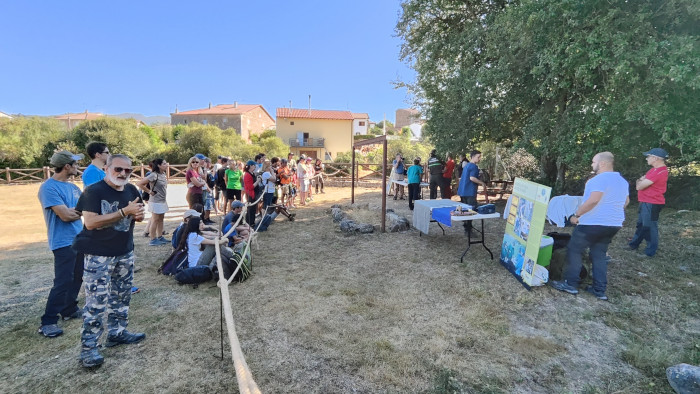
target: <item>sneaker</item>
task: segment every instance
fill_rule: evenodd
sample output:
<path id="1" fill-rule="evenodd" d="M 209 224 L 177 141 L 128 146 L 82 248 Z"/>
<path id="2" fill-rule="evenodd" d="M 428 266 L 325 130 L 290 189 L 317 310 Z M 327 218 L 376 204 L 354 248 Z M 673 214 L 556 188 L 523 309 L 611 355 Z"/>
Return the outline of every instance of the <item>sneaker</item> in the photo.
<path id="1" fill-rule="evenodd" d="M 549 281 L 551 287 L 552 287 L 560 291 L 566 292 L 570 294 L 578 294 L 579 290 L 575 288 L 567 283 L 566 280 L 562 281 L 558 281 L 553 280 Z"/>
<path id="2" fill-rule="evenodd" d="M 637 250 L 638 246 L 636 247 L 629 244 L 627 246 L 622 249 L 626 250 L 631 251 Z"/>
<path id="3" fill-rule="evenodd" d="M 126 330 L 124 330 L 120 335 L 116 336 L 108 336 L 105 347 L 111 347 L 116 346 L 122 344 L 135 344 L 141 342 L 146 337 L 145 333 L 132 333 Z"/>
<path id="4" fill-rule="evenodd" d="M 204 224 L 207 225 L 211 225 L 215 224 L 215 222 L 209 219 L 207 219 L 203 220 Z"/>
<path id="5" fill-rule="evenodd" d="M 83 310 L 79 309 L 69 315 L 63 316 L 62 317 L 63 320 L 66 321 L 73 319 L 77 319 L 82 317 L 82 311 Z"/>
<path id="6" fill-rule="evenodd" d="M 134 294 L 141 292 L 139 288 L 134 286 L 134 287 L 131 288 L 131 293 Z"/>
<path id="7" fill-rule="evenodd" d="M 592 285 L 590 285 L 585 288 L 585 291 L 592 294 L 597 298 L 604 301 L 608 301 L 608 297 L 606 296 L 605 292 L 599 292 L 594 289 Z"/>
<path id="8" fill-rule="evenodd" d="M 172 241 L 168 240 L 162 236 L 156 239 L 163 244 L 170 244 L 171 242 Z"/>
<path id="9" fill-rule="evenodd" d="M 157 238 L 150 241 L 149 242 L 149 246 L 160 246 L 164 244 L 165 243 L 160 242 Z"/>
<path id="10" fill-rule="evenodd" d="M 81 350 L 80 357 L 80 361 L 83 367 L 88 368 L 96 367 L 102 365 L 104 362 L 104 357 L 102 356 L 97 348 L 93 348 L 88 350 Z"/>
<path id="11" fill-rule="evenodd" d="M 149 237 L 149 232 L 144 232 L 143 235 L 145 237 Z"/>
<path id="12" fill-rule="evenodd" d="M 63 330 L 56 324 L 51 324 L 49 325 L 43 325 L 38 329 L 38 333 L 44 336 L 44 337 L 51 338 L 57 337 L 63 334 Z"/>

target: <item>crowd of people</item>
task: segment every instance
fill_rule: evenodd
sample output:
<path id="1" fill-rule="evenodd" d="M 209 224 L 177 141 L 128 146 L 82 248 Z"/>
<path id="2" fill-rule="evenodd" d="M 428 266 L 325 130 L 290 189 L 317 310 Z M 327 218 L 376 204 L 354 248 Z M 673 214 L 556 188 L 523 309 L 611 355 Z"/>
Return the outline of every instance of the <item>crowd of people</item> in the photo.
<path id="1" fill-rule="evenodd" d="M 199 153 L 189 159 L 186 176 L 188 209 L 183 216 L 183 221 L 169 241 L 164 237 L 163 218 L 169 208 L 167 204 L 167 162 L 159 157 L 150 163 L 151 171 L 135 185 L 129 182 L 133 169 L 131 159 L 123 154 L 111 154 L 105 143 L 93 142 L 86 147 L 91 163 L 83 173 L 83 191 L 69 180 L 78 174 L 78 163 L 85 156 L 67 151 L 55 152 L 49 160 L 54 174 L 40 186 L 38 195 L 43 211 L 48 234 L 48 244 L 54 256 L 54 279 L 38 332 L 49 339 L 63 334 L 58 321 L 82 318 L 80 361 L 84 367 L 96 367 L 105 361 L 98 348 L 99 337 L 107 330 L 106 347 L 137 343 L 145 339 L 146 334 L 127 330 L 129 307 L 132 294 L 135 257 L 133 233 L 136 222 L 146 220 L 146 199 L 151 216 L 147 226 L 150 246 L 168 245 L 188 251 L 188 266 L 213 265 L 216 244 L 223 245 L 222 255 L 227 258 L 254 233 L 266 229 L 279 214 L 294 222 L 295 214 L 289 210 L 312 202 L 314 194 L 324 193 L 323 162 L 302 155 L 297 162 L 291 153 L 285 158 L 267 158 L 263 153 L 245 162 L 218 156 L 216 164 Z M 578 293 L 581 252 L 589 247 L 593 265 L 593 285 L 586 289 L 600 299 L 606 300 L 607 272 L 606 249 L 623 224 L 625 207 L 629 201 L 627 181 L 613 170 L 614 156 L 609 152 L 602 152 L 594 156 L 591 167 L 596 175 L 585 184 L 584 201 L 570 221 L 578 225 L 573 232 L 568 253 L 569 265 L 561 282 L 552 281 L 555 288 L 572 294 Z M 640 205 L 636 232 L 628 247 L 635 250 L 646 241 L 645 255 L 653 257 L 658 247 L 658 214 L 663 207 L 668 173 L 665 163 L 669 155 L 660 147 L 644 153 L 652 169 L 636 181 Z M 431 198 L 437 198 L 437 186 L 445 199 L 455 167 L 460 176 L 458 192 L 462 202 L 476 206 L 476 189 L 484 184 L 478 175 L 481 152 L 474 150 L 456 166 L 449 154 L 446 163 L 441 162 L 433 150 L 427 164 L 430 180 Z M 406 174 L 410 209 L 418 198 L 423 171 L 420 158 L 414 158 L 412 166 L 406 166 L 398 154 L 393 163 L 393 171 L 398 180 Z M 79 308 L 77 300 L 81 287 L 86 292 L 85 308 Z M 216 226 L 210 212 L 223 214 L 221 226 Z M 394 193 L 404 199 L 404 190 L 396 185 Z"/>
<path id="2" fill-rule="evenodd" d="M 215 244 L 221 244 L 222 257 L 227 258 L 255 232 L 265 231 L 279 214 L 294 222 L 296 214 L 289 210 L 310 203 L 315 193 L 324 193 L 323 162 L 302 155 L 296 162 L 292 153 L 282 159 L 275 157 L 268 160 L 263 153 L 246 162 L 218 156 L 216 164 L 200 153 L 189 159 L 186 173 L 188 210 L 183 214 L 183 221 L 169 240 L 165 238 L 164 218 L 169 209 L 167 201 L 169 163 L 161 157 L 149 162 L 150 172 L 132 185 L 130 178 L 133 171 L 131 159 L 125 155 L 111 154 L 105 143 L 91 142 L 86 148 L 91 163 L 82 174 L 83 190 L 71 182 L 71 178 L 78 175 L 78 164 L 85 156 L 67 151 L 56 152 L 49 160 L 54 174 L 40 186 L 38 197 L 42 206 L 48 233 L 49 247 L 54 255 L 54 280 L 38 332 L 51 339 L 63 334 L 58 321 L 82 318 L 80 363 L 85 367 L 96 367 L 105 362 L 97 343 L 107 329 L 106 347 L 137 343 L 145 339 L 146 334 L 127 330 L 130 299 L 139 290 L 132 285 L 135 259 L 133 233 L 136 222 L 145 221 L 147 209 L 151 214 L 144 234 L 150 237 L 149 246 L 172 245 L 174 249 L 187 250 L 188 266 L 211 265 L 215 260 Z M 85 308 L 78 308 L 78 295 L 82 287 L 86 295 Z M 220 228 L 212 219 L 212 210 L 214 215 L 223 214 Z"/>

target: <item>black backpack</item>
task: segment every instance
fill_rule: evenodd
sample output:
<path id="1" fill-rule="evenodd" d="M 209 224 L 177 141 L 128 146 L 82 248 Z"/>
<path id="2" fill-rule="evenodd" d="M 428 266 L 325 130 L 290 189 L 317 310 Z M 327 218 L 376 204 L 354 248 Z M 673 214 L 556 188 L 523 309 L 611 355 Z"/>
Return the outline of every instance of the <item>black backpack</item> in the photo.
<path id="1" fill-rule="evenodd" d="M 186 249 L 175 249 L 171 254 L 165 261 L 158 270 L 158 274 L 159 273 L 170 276 L 175 275 L 186 268 L 187 268 L 188 264 L 188 254 Z"/>

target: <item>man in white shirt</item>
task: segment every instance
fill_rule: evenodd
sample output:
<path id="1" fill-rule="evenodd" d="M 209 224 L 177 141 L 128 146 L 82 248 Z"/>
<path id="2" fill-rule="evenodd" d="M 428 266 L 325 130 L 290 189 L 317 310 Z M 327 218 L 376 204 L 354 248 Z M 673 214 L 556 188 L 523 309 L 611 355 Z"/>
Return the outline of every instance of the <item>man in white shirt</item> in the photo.
<path id="1" fill-rule="evenodd" d="M 624 219 L 624 210 L 629 202 L 629 184 L 619 173 L 613 171 L 614 159 L 613 153 L 608 152 L 602 152 L 595 155 L 592 160 L 592 169 L 597 174 L 586 183 L 582 204 L 571 218 L 570 222 L 577 225 L 568 244 L 567 256 L 568 264 L 564 277 L 565 281 L 550 281 L 550 285 L 558 290 L 577 295 L 580 282 L 580 274 L 582 263 L 582 253 L 586 248 L 590 249 L 590 257 L 592 261 L 592 275 L 593 285 L 586 288 L 587 292 L 591 293 L 599 299 L 607 301 L 606 291 L 607 283 L 607 261 L 606 256 L 608 247 L 613 238 L 622 226 Z"/>

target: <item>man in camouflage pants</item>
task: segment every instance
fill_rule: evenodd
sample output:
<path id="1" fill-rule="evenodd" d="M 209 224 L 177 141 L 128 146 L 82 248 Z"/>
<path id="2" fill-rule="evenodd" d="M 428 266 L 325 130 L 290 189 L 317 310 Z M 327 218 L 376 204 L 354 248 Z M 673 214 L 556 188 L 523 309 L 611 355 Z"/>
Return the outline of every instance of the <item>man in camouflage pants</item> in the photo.
<path id="1" fill-rule="evenodd" d="M 83 326 L 81 332 L 82 348 L 80 358 L 82 365 L 89 368 L 101 365 L 105 361 L 98 349 L 98 341 L 104 329 L 102 314 L 106 311 L 108 336 L 105 346 L 109 347 L 124 344 L 138 343 L 145 338 L 145 333 L 133 333 L 126 331 L 133 275 L 134 257 L 133 231 L 135 222 L 144 220 L 144 205 L 135 186 L 129 183 L 129 178 L 132 171 L 131 160 L 123 155 L 112 155 L 107 161 L 105 178 L 86 189 L 77 203 L 76 210 L 82 212 L 84 223 L 83 230 L 77 235 L 73 244 L 74 249 L 85 255 L 83 279 L 86 297 Z"/>

